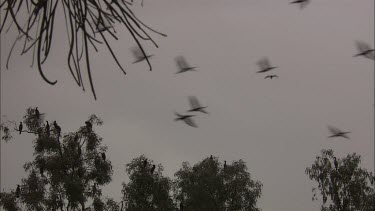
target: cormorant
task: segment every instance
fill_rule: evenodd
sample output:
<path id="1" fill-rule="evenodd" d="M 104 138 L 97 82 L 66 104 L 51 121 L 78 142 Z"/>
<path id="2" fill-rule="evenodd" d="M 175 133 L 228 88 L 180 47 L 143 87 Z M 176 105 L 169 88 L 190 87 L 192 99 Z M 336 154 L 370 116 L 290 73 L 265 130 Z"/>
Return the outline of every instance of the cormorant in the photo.
<path id="1" fill-rule="evenodd" d="M 336 171 L 338 167 L 338 162 L 335 156 L 334 158 L 334 164 Z"/>
<path id="2" fill-rule="evenodd" d="M 340 130 L 337 128 L 330 126 L 328 126 L 329 131 L 333 134 L 330 136 L 329 137 L 329 138 L 338 137 L 342 137 L 347 139 L 351 139 L 345 134 L 351 133 L 349 132 L 344 132 Z"/>
<path id="3" fill-rule="evenodd" d="M 86 127 L 88 131 L 91 131 L 92 130 L 92 126 L 91 122 L 87 121 L 85 121 Z"/>
<path id="4" fill-rule="evenodd" d="M 50 134 L 50 127 L 48 121 L 46 121 L 45 131 L 46 131 L 47 136 L 51 135 Z"/>
<path id="5" fill-rule="evenodd" d="M 182 115 L 175 112 L 175 115 L 179 117 L 174 120 L 177 121 L 181 120 L 183 121 L 188 125 L 192 127 L 197 127 L 197 126 L 194 121 L 193 121 L 191 117 L 195 116 L 193 115 Z"/>
<path id="6" fill-rule="evenodd" d="M 23 127 L 22 121 L 21 123 L 20 121 L 19 128 L 19 134 L 21 134 Z"/>
<path id="7" fill-rule="evenodd" d="M 38 107 L 36 107 L 35 110 L 35 115 L 38 120 L 40 116 L 40 113 L 38 109 Z"/>
<path id="8" fill-rule="evenodd" d="M 106 160 L 106 156 L 104 152 L 100 154 L 102 155 L 101 156 L 104 162 Z"/>
<path id="9" fill-rule="evenodd" d="M 151 173 L 152 175 L 154 171 L 156 167 L 157 166 L 153 165 L 150 171 Z"/>
<path id="10" fill-rule="evenodd" d="M 263 58 L 257 62 L 258 66 L 259 66 L 260 70 L 255 73 L 262 73 L 270 71 L 278 67 L 275 67 L 271 66 L 269 61 L 268 58 L 265 57 Z"/>
<path id="11" fill-rule="evenodd" d="M 189 103 L 190 101 L 191 109 L 187 111 L 190 112 L 195 112 L 193 111 L 200 112 L 207 114 L 207 113 L 204 109 L 208 107 L 205 107 L 201 106 L 197 98 L 197 97 L 194 96 L 190 96 L 189 99 Z"/>
<path id="12" fill-rule="evenodd" d="M 146 168 L 148 161 L 147 163 L 147 159 L 146 158 L 143 162 L 143 168 Z"/>
<path id="13" fill-rule="evenodd" d="M 224 169 L 226 169 L 227 165 L 225 160 L 224 163 Z"/>
<path id="14" fill-rule="evenodd" d="M 176 64 L 179 69 L 179 71 L 175 73 L 177 74 L 189 71 L 196 71 L 196 69 L 194 69 L 198 67 L 194 67 L 188 65 L 188 63 L 187 63 L 185 58 L 183 56 L 179 56 L 175 58 L 175 60 Z"/>
<path id="15" fill-rule="evenodd" d="M 210 158 L 211 161 L 213 161 L 213 155 L 211 155 Z"/>
<path id="16" fill-rule="evenodd" d="M 15 191 L 16 197 L 17 198 L 21 197 L 20 196 L 21 190 L 20 189 L 20 185 L 17 185 L 16 192 Z"/>
<path id="17" fill-rule="evenodd" d="M 60 136 L 61 130 L 61 128 L 56 122 L 55 120 L 53 123 L 55 129 L 56 129 L 58 136 Z"/>

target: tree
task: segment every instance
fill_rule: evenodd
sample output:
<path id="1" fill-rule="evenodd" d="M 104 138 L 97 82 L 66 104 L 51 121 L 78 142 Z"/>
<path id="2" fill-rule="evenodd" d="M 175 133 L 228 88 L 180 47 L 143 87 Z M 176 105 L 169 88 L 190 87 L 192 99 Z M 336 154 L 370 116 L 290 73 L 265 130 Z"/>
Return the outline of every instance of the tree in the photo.
<path id="1" fill-rule="evenodd" d="M 101 197 L 101 186 L 108 184 L 111 180 L 113 172 L 111 163 L 108 159 L 103 160 L 100 155 L 106 152 L 107 147 L 102 144 L 102 138 L 97 135 L 94 130 L 89 129 L 85 126 L 81 126 L 77 131 L 61 134 L 60 127 L 56 122 L 52 125 L 51 130 L 47 132 L 43 124 L 45 115 L 35 116 L 35 109 L 28 108 L 23 120 L 25 126 L 22 132 L 26 132 L 35 135 L 34 144 L 34 159 L 30 162 L 24 163 L 24 169 L 28 173 L 27 177 L 22 180 L 19 196 L 13 190 L 9 193 L 1 193 L 0 205 L 7 210 L 17 210 L 21 204 L 28 210 L 76 210 L 78 209 L 85 210 L 86 204 L 89 200 L 93 201 L 93 206 L 98 208 L 96 210 L 106 210 L 106 207 L 116 207 L 111 199 L 107 199 L 107 203 L 102 202 Z M 88 120 L 91 124 L 100 126 L 103 122 L 97 116 L 91 115 Z M 104 203 L 101 209 L 100 205 Z"/>
<path id="2" fill-rule="evenodd" d="M 78 86 L 85 90 L 81 72 L 83 68 L 86 68 L 92 93 L 96 97 L 91 71 L 90 61 L 91 55 L 91 48 L 98 52 L 97 45 L 104 45 L 107 49 L 122 72 L 126 74 L 115 53 L 112 49 L 109 43 L 109 39 L 113 39 L 118 40 L 114 28 L 120 25 L 125 26 L 128 31 L 145 56 L 146 54 L 142 47 L 141 40 L 150 41 L 157 47 L 157 45 L 145 30 L 148 30 L 163 36 L 165 35 L 154 30 L 146 25 L 138 19 L 129 7 L 132 3 L 122 0 L 85 0 L 81 1 L 71 0 L 5 0 L 0 3 L 0 10 L 5 12 L 3 20 L 0 24 L 0 31 L 1 35 L 7 28 L 16 27 L 18 34 L 9 53 L 6 66 L 8 68 L 10 58 L 16 43 L 21 42 L 23 46 L 21 55 L 31 51 L 33 56 L 32 66 L 35 60 L 40 74 L 44 81 L 52 85 L 56 84 L 58 80 L 50 80 L 44 73 L 42 66 L 47 59 L 52 48 L 53 44 L 52 40 L 56 32 L 55 20 L 59 14 L 59 10 L 64 13 L 65 24 L 68 40 L 68 50 L 67 62 L 70 72 Z M 148 59 L 146 59 L 151 71 L 151 65 Z M 7 22 L 9 22 L 9 27 L 5 27 Z"/>
<path id="3" fill-rule="evenodd" d="M 174 175 L 177 177 L 174 183 L 175 200 L 181 204 L 184 210 L 193 211 L 222 211 L 229 210 L 233 211 L 252 210 L 260 210 L 257 206 L 257 200 L 261 195 L 262 184 L 258 181 L 253 181 L 247 171 L 247 168 L 245 162 L 241 160 L 235 161 L 230 164 L 223 167 L 216 157 L 212 157 L 205 159 L 192 167 L 186 162 L 182 163 L 182 168 Z"/>
<path id="4" fill-rule="evenodd" d="M 162 176 L 163 168 L 161 164 L 157 165 L 156 171 L 151 171 L 154 166 L 152 161 L 148 159 L 143 155 L 133 159 L 130 163 L 126 164 L 126 171 L 129 176 L 129 183 L 123 183 L 123 199 L 125 203 L 125 210 L 134 211 L 175 211 L 172 198 L 170 196 L 170 192 L 172 188 L 172 183 L 170 179 L 166 177 Z"/>
<path id="5" fill-rule="evenodd" d="M 361 156 L 355 153 L 347 155 L 347 156 L 341 159 L 336 158 L 332 149 L 324 150 L 321 151 L 321 156 L 317 156 L 315 161 L 311 167 L 306 168 L 305 172 L 311 180 L 315 180 L 318 184 L 318 189 L 322 197 L 321 211 L 350 211 L 354 210 L 369 211 L 375 209 L 375 194 L 373 185 L 375 178 L 372 172 L 369 173 L 366 169 L 361 168 L 359 165 L 361 161 Z M 313 187 L 313 200 L 318 200 L 316 195 L 317 189 Z"/>

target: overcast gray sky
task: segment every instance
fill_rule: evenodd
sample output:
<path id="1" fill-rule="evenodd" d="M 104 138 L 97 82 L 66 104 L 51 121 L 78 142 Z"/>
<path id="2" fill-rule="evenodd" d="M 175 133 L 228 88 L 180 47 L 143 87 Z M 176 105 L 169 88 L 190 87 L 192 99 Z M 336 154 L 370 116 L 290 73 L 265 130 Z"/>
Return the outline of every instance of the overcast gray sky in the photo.
<path id="1" fill-rule="evenodd" d="M 113 182 L 105 188 L 105 193 L 119 201 L 121 194 L 121 182 L 126 180 L 123 165 L 135 157 L 143 154 L 164 166 L 166 175 L 172 177 L 184 160 L 193 164 L 212 154 L 228 161 L 242 159 L 246 162 L 253 179 L 261 181 L 264 186 L 259 205 L 264 211 L 319 211 L 320 203 L 311 201 L 311 188 L 315 185 L 304 173 L 305 168 L 311 165 L 321 149 L 332 148 L 339 157 L 355 152 L 363 156 L 362 166 L 374 172 L 373 101 L 373 87 L 374 61 L 362 58 L 352 58 L 356 51 L 354 41 L 362 40 L 374 47 L 374 0 L 314 0 L 303 10 L 285 0 L 144 0 L 144 7 L 137 5 L 133 9 L 142 21 L 168 35 L 166 38 L 150 33 L 159 45 L 158 49 L 146 43 L 147 52 L 156 55 L 152 58 L 153 72 L 148 71 L 146 63 L 131 64 L 133 60 L 130 49 L 135 46 L 125 28 L 118 29 L 120 41 L 112 43 L 119 54 L 128 74 L 124 77 L 106 51 L 92 55 L 93 74 L 98 100 L 94 101 L 90 91 L 83 92 L 74 82 L 65 64 L 66 46 L 64 27 L 57 33 L 51 55 L 45 66 L 47 78 L 59 80 L 54 87 L 43 82 L 36 69 L 30 68 L 31 57 L 14 55 L 9 70 L 5 70 L 6 56 L 14 38 L 11 33 L 2 37 L 1 58 L 1 112 L 7 119 L 20 121 L 27 107 L 38 106 L 40 111 L 47 114 L 47 120 L 57 120 L 65 133 L 83 125 L 90 114 L 95 113 L 105 121 L 101 128 L 95 128 L 109 149 L 107 155 L 114 165 Z M 14 134 L 14 140 L 7 144 L 2 144 L 1 154 L 2 170 L 2 186 L 5 191 L 15 187 L 24 175 L 22 164 L 32 159 L 32 136 Z M 199 128 L 192 128 L 180 122 L 174 122 L 174 111 L 183 112 L 189 107 L 188 95 L 195 95 L 208 109 L 211 115 L 198 115 L 196 119 Z M 258 75 L 256 62 L 266 55 L 272 64 L 279 67 L 275 72 L 280 76 L 277 80 L 264 80 L 264 75 Z M 191 65 L 198 66 L 198 71 L 176 75 L 174 57 L 183 54 Z M 339 139 L 328 139 L 327 124 L 352 132 L 350 141 Z"/>

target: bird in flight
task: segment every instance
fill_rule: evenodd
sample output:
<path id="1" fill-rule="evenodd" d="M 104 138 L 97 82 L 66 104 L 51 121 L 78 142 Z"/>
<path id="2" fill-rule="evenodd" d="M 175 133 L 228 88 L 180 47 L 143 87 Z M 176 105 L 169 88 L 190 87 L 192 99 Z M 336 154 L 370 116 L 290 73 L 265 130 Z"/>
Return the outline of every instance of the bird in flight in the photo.
<path id="1" fill-rule="evenodd" d="M 188 125 L 192 127 L 197 127 L 197 126 L 191 117 L 195 116 L 193 115 L 182 115 L 175 112 L 175 115 L 178 116 L 175 120 L 176 121 L 182 120 L 183 121 Z"/>
<path id="2" fill-rule="evenodd" d="M 269 79 L 278 78 L 278 76 L 276 75 L 268 75 L 263 79 L 271 78 Z"/>
<path id="3" fill-rule="evenodd" d="M 271 66 L 269 61 L 268 58 L 265 57 L 263 58 L 257 62 L 258 66 L 259 66 L 260 70 L 255 73 L 262 73 L 270 71 L 278 67 L 275 67 Z"/>
<path id="4" fill-rule="evenodd" d="M 328 126 L 328 128 L 332 135 L 328 137 L 331 138 L 338 137 L 342 137 L 347 139 L 351 139 L 346 135 L 351 132 L 344 132 L 337 128 L 330 126 Z"/>
<path id="5" fill-rule="evenodd" d="M 309 0 L 296 0 L 292 2 L 289 3 L 292 4 L 299 4 L 301 9 L 302 9 L 311 1 Z"/>
<path id="6" fill-rule="evenodd" d="M 179 71 L 175 73 L 177 74 L 189 71 L 195 71 L 197 70 L 194 68 L 198 68 L 196 67 L 189 66 L 186 60 L 183 56 L 179 56 L 175 58 L 175 60 L 176 64 L 179 69 Z"/>
<path id="7" fill-rule="evenodd" d="M 141 62 L 147 59 L 152 57 L 154 55 L 147 55 L 142 52 L 140 48 L 136 47 L 132 49 L 133 56 L 134 56 L 136 60 L 133 63 L 133 64 Z"/>
<path id="8" fill-rule="evenodd" d="M 357 41 L 356 44 L 357 48 L 359 53 L 353 56 L 355 57 L 362 56 L 369 59 L 375 60 L 375 52 L 374 54 L 375 49 L 371 48 L 370 48 L 369 44 L 365 43 L 361 41 Z"/>
<path id="9" fill-rule="evenodd" d="M 207 114 L 209 114 L 203 109 L 207 108 L 207 106 L 205 107 L 201 106 L 201 105 L 198 100 L 197 97 L 193 96 L 190 96 L 189 99 L 189 103 L 190 101 L 191 109 L 187 111 L 190 112 L 201 112 Z"/>

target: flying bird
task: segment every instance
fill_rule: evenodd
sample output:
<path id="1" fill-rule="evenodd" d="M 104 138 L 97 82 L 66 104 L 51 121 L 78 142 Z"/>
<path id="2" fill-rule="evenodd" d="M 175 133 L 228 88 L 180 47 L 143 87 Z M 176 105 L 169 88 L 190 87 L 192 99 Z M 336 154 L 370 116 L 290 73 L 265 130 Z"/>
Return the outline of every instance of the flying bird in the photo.
<path id="1" fill-rule="evenodd" d="M 292 4 L 299 4 L 301 9 L 302 9 L 311 1 L 309 0 L 296 0 L 292 2 L 289 3 Z"/>
<path id="2" fill-rule="evenodd" d="M 193 96 L 190 96 L 189 99 L 189 103 L 190 101 L 191 109 L 187 111 L 190 112 L 201 112 L 207 114 L 208 114 L 204 109 L 208 107 L 205 107 L 201 106 L 201 105 L 198 100 L 197 97 Z"/>
<path id="3" fill-rule="evenodd" d="M 191 117 L 195 116 L 193 115 L 182 115 L 175 112 L 175 115 L 178 116 L 175 120 L 176 121 L 182 120 L 183 121 L 188 125 L 192 127 L 197 127 L 197 126 Z"/>
<path id="4" fill-rule="evenodd" d="M 347 139 L 351 139 L 346 135 L 351 132 L 344 132 L 337 128 L 330 126 L 328 126 L 328 128 L 332 135 L 328 137 L 331 138 L 338 137 L 342 137 Z"/>
<path id="5" fill-rule="evenodd" d="M 133 63 L 133 64 L 141 62 L 147 59 L 152 57 L 154 55 L 146 55 L 146 53 L 143 53 L 140 48 L 135 47 L 135 48 L 132 49 L 133 56 L 134 56 L 136 60 Z"/>
<path id="6" fill-rule="evenodd" d="M 150 171 L 150 172 L 152 175 L 154 171 L 156 167 L 157 166 L 153 165 Z"/>
<path id="7" fill-rule="evenodd" d="M 278 78 L 278 76 L 276 75 L 268 75 L 263 79 L 271 78 L 269 79 Z"/>
<path id="8" fill-rule="evenodd" d="M 19 134 L 21 134 L 23 127 L 22 121 L 21 123 L 20 121 L 19 128 Z"/>
<path id="9" fill-rule="evenodd" d="M 175 58 L 175 60 L 176 64 L 179 69 L 179 70 L 176 74 L 185 72 L 190 71 L 196 71 L 195 67 L 196 69 L 198 67 L 196 67 L 189 66 L 186 60 L 183 56 L 179 56 Z"/>
<path id="10" fill-rule="evenodd" d="M 375 52 L 374 54 L 375 49 L 371 48 L 370 48 L 369 44 L 365 43 L 361 41 L 357 41 L 356 44 L 357 48 L 359 53 L 353 56 L 355 57 L 362 56 L 369 59 L 375 60 Z"/>
<path id="11" fill-rule="evenodd" d="M 258 66 L 259 66 L 260 70 L 255 73 L 262 73 L 270 71 L 278 67 L 271 66 L 269 61 L 268 58 L 265 57 L 263 58 L 257 62 Z"/>
<path id="12" fill-rule="evenodd" d="M 20 189 L 20 185 L 17 185 L 16 192 L 15 191 L 16 197 L 17 198 L 21 197 L 20 196 L 21 190 Z"/>

